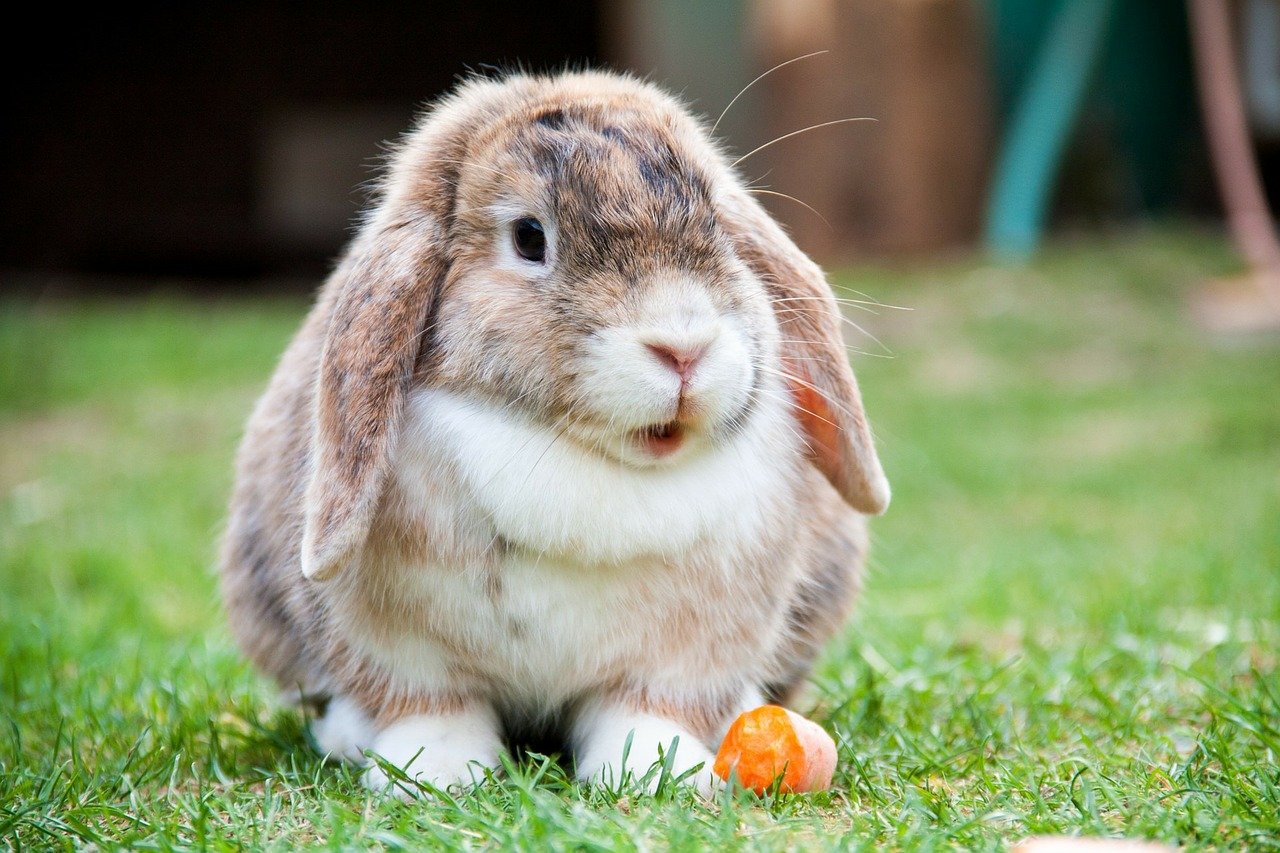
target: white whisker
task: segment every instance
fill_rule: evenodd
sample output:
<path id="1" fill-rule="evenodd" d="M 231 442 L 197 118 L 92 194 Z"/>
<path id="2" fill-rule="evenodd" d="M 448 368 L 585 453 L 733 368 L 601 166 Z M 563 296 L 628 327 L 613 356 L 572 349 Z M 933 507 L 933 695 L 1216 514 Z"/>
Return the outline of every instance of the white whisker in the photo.
<path id="1" fill-rule="evenodd" d="M 823 391 L 812 384 L 786 371 L 775 369 L 765 370 L 814 391 L 818 395 L 846 415 L 852 417 L 852 415 L 844 406 L 833 400 Z M 840 425 L 799 404 L 799 402 L 793 399 L 791 404 L 795 408 L 840 430 Z"/>
<path id="2" fill-rule="evenodd" d="M 914 311 L 914 308 L 886 303 L 872 299 L 853 299 L 834 295 L 831 297 L 837 304 L 857 307 L 870 306 L 905 311 Z M 826 296 L 814 296 L 803 295 L 771 298 L 771 302 L 776 303 L 802 301 L 826 301 Z"/>
<path id="3" fill-rule="evenodd" d="M 892 355 L 893 351 L 873 334 L 841 312 L 837 315 L 840 322 L 846 324 L 859 333 L 867 337 L 877 345 L 887 354 Z M 802 317 L 810 316 L 809 313 L 796 308 L 784 308 L 775 309 L 778 315 Z M 787 320 L 781 321 L 785 324 Z"/>
<path id="4" fill-rule="evenodd" d="M 736 168 L 740 163 L 759 152 L 777 143 L 798 135 L 814 130 L 834 125 L 866 121 L 874 122 L 878 120 L 871 117 L 854 117 L 825 122 L 813 125 L 785 134 L 759 146 L 731 163 L 729 168 Z"/>
<path id="5" fill-rule="evenodd" d="M 708 135 L 714 135 L 719 125 L 725 116 L 737 101 L 753 86 L 764 78 L 782 68 L 805 59 L 828 53 L 828 50 L 820 50 L 784 61 L 766 71 L 755 78 L 740 90 L 722 111 L 710 130 Z"/>
<path id="6" fill-rule="evenodd" d="M 833 227 L 827 219 L 818 211 L 810 205 L 795 197 L 788 194 L 771 190 L 760 188 L 749 188 L 748 192 L 759 194 L 764 194 L 778 197 L 788 199 L 804 207 L 816 215 L 830 230 L 834 231 Z"/>

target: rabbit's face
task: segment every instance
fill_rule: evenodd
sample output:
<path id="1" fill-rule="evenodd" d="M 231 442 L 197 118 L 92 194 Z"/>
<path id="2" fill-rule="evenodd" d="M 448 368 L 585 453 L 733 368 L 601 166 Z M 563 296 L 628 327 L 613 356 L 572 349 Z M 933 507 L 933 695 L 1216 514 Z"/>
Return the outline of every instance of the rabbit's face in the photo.
<path id="1" fill-rule="evenodd" d="M 601 454 L 635 466 L 664 465 L 729 438 L 748 421 L 761 395 L 776 387 L 778 332 L 764 287 L 736 255 L 717 218 L 712 185 L 674 130 L 648 115 L 602 108 L 595 110 L 534 110 L 504 122 L 457 173 L 457 203 L 450 226 L 453 257 L 442 299 L 428 372 L 433 385 L 468 392 L 480 391 Z"/>
<path id="2" fill-rule="evenodd" d="M 882 512 L 890 499 L 840 333 L 840 315 L 824 276 L 759 205 L 708 136 L 678 103 L 647 84 L 616 75 L 586 72 L 545 78 L 516 75 L 499 81 L 471 80 L 425 115 L 392 158 L 378 201 L 330 281 L 283 369 L 291 377 L 313 356 L 316 375 L 288 387 L 315 394 L 307 430 L 301 570 L 309 579 L 326 580 L 357 561 L 382 502 L 410 393 L 418 388 L 466 397 L 495 415 L 493 435 L 550 431 L 585 450 L 638 467 L 671 466 L 651 477 L 623 477 L 629 486 L 698 476 L 698 464 L 730 461 L 744 470 L 764 459 L 800 474 L 807 459 L 852 507 L 866 513 Z M 740 457 L 738 443 L 759 444 Z"/>

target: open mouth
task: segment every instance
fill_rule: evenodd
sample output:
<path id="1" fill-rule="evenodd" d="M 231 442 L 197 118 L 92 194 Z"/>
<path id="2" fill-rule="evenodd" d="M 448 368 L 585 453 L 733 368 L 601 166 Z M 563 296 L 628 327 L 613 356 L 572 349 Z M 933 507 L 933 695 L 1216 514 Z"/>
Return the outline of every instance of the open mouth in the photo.
<path id="1" fill-rule="evenodd" d="M 673 421 L 661 424 L 655 424 L 636 431 L 636 439 L 640 446 L 653 456 L 658 457 L 669 455 L 678 449 L 683 444 L 685 429 L 677 422 Z"/>

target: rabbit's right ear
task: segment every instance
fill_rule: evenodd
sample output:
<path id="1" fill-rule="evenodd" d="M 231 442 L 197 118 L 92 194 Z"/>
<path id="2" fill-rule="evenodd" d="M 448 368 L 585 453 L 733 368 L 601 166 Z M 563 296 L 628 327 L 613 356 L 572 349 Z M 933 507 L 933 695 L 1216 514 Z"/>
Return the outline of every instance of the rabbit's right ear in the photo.
<path id="1" fill-rule="evenodd" d="M 512 93 L 514 83 L 475 79 L 464 83 L 453 95 L 439 102 L 398 149 L 386 178 L 382 201 L 325 289 L 320 307 L 328 317 L 315 388 L 309 481 L 305 492 L 301 565 L 306 577 L 322 580 L 333 576 L 351 563 L 366 540 L 386 482 L 390 449 L 397 435 L 407 394 L 424 347 L 431 346 L 431 326 L 450 265 L 447 241 L 456 210 L 460 174 L 480 127 Z M 518 85 L 531 86 L 523 77 Z"/>
<path id="2" fill-rule="evenodd" d="M 309 480 L 304 501 L 304 530 L 301 555 L 302 572 L 309 578 L 327 580 L 348 564 L 366 539 L 387 476 L 389 444 L 395 439 L 413 372 L 447 270 L 441 225 L 430 215 L 375 227 L 376 219 L 335 274 L 325 294 L 329 309 L 315 392 Z"/>

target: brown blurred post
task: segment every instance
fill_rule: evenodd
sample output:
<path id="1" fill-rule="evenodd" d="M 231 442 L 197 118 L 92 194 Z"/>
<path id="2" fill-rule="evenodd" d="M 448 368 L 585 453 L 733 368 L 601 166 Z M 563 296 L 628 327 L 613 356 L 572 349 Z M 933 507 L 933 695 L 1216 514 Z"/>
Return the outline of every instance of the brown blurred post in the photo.
<path id="1" fill-rule="evenodd" d="M 614 66 L 630 69 L 661 84 L 682 96 L 695 111 L 714 119 L 759 71 L 754 69 L 745 47 L 746 7 L 742 0 L 611 0 L 603 5 L 602 28 L 606 55 Z M 756 135 L 759 121 L 754 94 L 749 92 L 726 114 L 716 133 L 739 151 L 745 151 Z"/>
<path id="2" fill-rule="evenodd" d="M 1245 280 L 1215 286 L 1201 298 L 1199 307 L 1202 320 L 1217 331 L 1239 331 L 1280 326 L 1280 248 L 1250 142 L 1236 61 L 1237 53 L 1231 27 L 1231 11 L 1227 0 L 1189 0 L 1188 5 L 1200 97 L 1212 159 L 1232 236 L 1253 270 Z"/>
<path id="3" fill-rule="evenodd" d="M 1196 68 L 1209 144 L 1227 217 L 1238 246 L 1252 266 L 1280 269 L 1280 244 L 1277 240 L 1248 134 L 1243 98 L 1236 66 L 1237 51 L 1232 35 L 1228 2 L 1224 0 L 1190 0 L 1189 8 L 1196 59 Z"/>
<path id="4" fill-rule="evenodd" d="M 784 199 L 766 197 L 770 208 L 788 223 L 801 246 L 828 261 L 869 254 L 920 253 L 971 244 L 978 234 L 991 141 L 990 94 L 980 5 L 974 0 L 753 0 L 752 33 L 761 69 L 805 53 L 826 48 L 831 53 L 785 67 L 759 83 L 769 139 L 812 124 L 855 116 L 873 117 L 878 121 L 821 128 L 781 142 L 743 164 L 744 171 L 772 189 L 794 196 L 819 210 L 831 225 Z"/>

